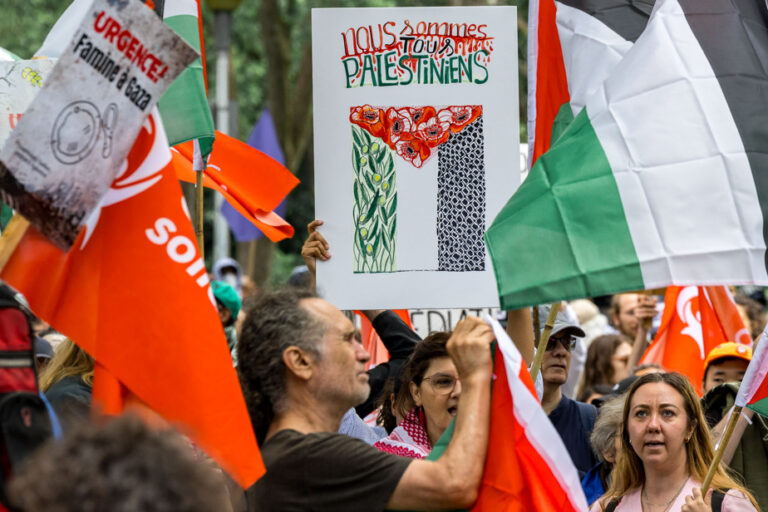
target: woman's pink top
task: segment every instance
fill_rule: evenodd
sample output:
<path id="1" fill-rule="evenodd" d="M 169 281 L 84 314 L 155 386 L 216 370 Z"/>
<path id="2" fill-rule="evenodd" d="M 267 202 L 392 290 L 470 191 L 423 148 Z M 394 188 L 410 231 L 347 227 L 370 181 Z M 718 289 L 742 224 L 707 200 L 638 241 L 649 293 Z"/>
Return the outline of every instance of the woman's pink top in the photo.
<path id="1" fill-rule="evenodd" d="M 722 512 L 758 512 L 747 497 L 742 492 L 735 490 L 729 490 L 725 496 L 722 505 Z M 642 488 L 637 488 L 624 496 L 614 512 L 642 512 L 641 492 Z M 684 504 L 686 497 L 692 496 L 694 487 L 701 487 L 701 483 L 689 478 L 682 490 L 670 507 L 668 512 L 679 512 Z M 590 507 L 590 512 L 601 512 L 600 499 Z"/>

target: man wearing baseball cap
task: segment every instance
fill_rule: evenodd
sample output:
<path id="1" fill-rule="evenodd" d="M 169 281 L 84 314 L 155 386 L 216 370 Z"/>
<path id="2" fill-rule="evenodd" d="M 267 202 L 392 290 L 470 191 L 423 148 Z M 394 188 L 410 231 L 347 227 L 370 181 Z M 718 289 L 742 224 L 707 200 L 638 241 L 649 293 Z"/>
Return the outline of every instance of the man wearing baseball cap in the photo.
<path id="1" fill-rule="evenodd" d="M 577 337 L 585 337 L 585 332 L 576 324 L 570 323 L 563 312 L 558 312 L 546 348 L 541 365 L 541 374 L 543 385 L 542 407 L 562 439 L 578 471 L 581 479 L 597 463 L 589 441 L 589 436 L 594 425 L 597 411 L 593 405 L 577 402 L 564 395 L 561 389 L 568 377 L 572 351 L 577 343 Z M 539 318 L 548 318 L 549 306 L 539 306 Z"/>
<path id="2" fill-rule="evenodd" d="M 732 342 L 725 342 L 712 349 L 707 356 L 704 364 L 705 368 L 703 380 L 703 393 L 706 394 L 709 390 L 718 385 L 728 382 L 741 382 L 752 357 L 752 349 L 748 346 L 743 344 Z"/>
<path id="3" fill-rule="evenodd" d="M 717 346 L 706 356 L 703 383 L 704 395 L 701 400 L 706 420 L 711 430 L 714 439 L 718 439 L 724 430 L 742 379 L 752 356 L 752 349 L 746 345 L 727 341 Z M 745 408 L 735 428 L 732 439 L 738 439 L 738 443 L 730 442 L 723 456 L 723 463 L 728 465 L 731 471 L 739 475 L 744 484 L 757 500 L 760 510 L 768 510 L 768 433 L 768 420 Z"/>

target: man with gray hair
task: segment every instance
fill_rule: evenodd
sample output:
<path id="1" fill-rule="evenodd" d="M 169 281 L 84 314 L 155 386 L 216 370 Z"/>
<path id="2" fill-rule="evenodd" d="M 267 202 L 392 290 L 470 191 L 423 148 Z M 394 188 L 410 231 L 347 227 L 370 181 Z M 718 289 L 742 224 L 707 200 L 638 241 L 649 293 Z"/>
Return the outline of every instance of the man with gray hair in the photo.
<path id="1" fill-rule="evenodd" d="M 471 316 L 458 324 L 446 346 L 457 368 L 462 387 L 452 440 L 439 461 L 407 459 L 381 452 L 359 440 L 336 433 L 343 414 L 368 396 L 369 388 L 365 364 L 370 357 L 357 339 L 354 325 L 340 310 L 306 290 L 284 290 L 263 294 L 249 312 L 244 323 L 238 353 L 240 379 L 268 473 L 246 492 L 249 510 L 398 510 L 467 508 L 476 498 L 487 450 L 490 408 L 490 384 L 492 369 L 490 346 L 493 336 L 491 327 Z"/>

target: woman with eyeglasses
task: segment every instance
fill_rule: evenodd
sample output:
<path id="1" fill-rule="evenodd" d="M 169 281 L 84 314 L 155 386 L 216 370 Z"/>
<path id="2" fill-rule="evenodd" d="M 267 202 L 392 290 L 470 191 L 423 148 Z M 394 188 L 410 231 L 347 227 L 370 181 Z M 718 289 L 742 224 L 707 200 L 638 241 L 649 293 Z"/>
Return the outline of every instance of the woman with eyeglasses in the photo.
<path id="1" fill-rule="evenodd" d="M 630 375 L 629 361 L 632 354 L 632 345 L 619 335 L 613 334 L 597 336 L 591 343 L 587 351 L 587 356 L 582 380 L 577 393 L 578 400 L 584 402 L 589 396 L 588 392 L 597 385 L 606 385 L 613 386 Z"/>
<path id="2" fill-rule="evenodd" d="M 456 414 L 461 388 L 457 371 L 446 349 L 446 344 L 451 332 L 438 332 L 430 335 L 417 345 L 412 355 L 404 367 L 400 389 L 394 406 L 404 418 L 389 436 L 378 441 L 374 446 L 380 450 L 401 456 L 420 459 L 426 457 Z"/>

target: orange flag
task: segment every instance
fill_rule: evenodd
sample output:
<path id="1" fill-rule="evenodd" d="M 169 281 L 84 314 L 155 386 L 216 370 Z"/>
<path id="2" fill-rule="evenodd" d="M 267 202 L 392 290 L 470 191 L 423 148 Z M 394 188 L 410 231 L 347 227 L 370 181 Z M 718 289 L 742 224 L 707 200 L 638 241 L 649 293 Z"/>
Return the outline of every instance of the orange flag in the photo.
<path id="1" fill-rule="evenodd" d="M 204 186 L 215 190 L 222 194 L 229 204 L 261 230 L 273 242 L 292 237 L 294 233 L 293 227 L 272 211 L 299 182 L 291 172 L 278 162 L 265 154 L 234 138 L 217 131 L 215 143 L 204 174 Z M 174 147 L 174 165 L 179 180 L 195 183 L 196 177 L 192 167 L 194 151 L 192 141 Z"/>
<path id="2" fill-rule="evenodd" d="M 751 344 L 751 337 L 726 286 L 688 287 L 670 286 L 666 290 L 664 311 L 660 327 L 654 340 L 641 359 L 641 363 L 655 363 L 670 371 L 676 371 L 685 374 L 700 395 L 702 390 L 705 356 L 718 344 L 728 341 Z"/>
<path id="3" fill-rule="evenodd" d="M 172 166 L 171 155 L 160 120 L 154 112 L 146 121 L 124 167 L 68 253 L 60 251 L 31 227 L 0 276 L 24 294 L 34 312 L 85 350 L 129 392 L 169 422 L 179 427 L 246 488 L 265 472 L 256 441 L 214 302 L 205 268 Z"/>

